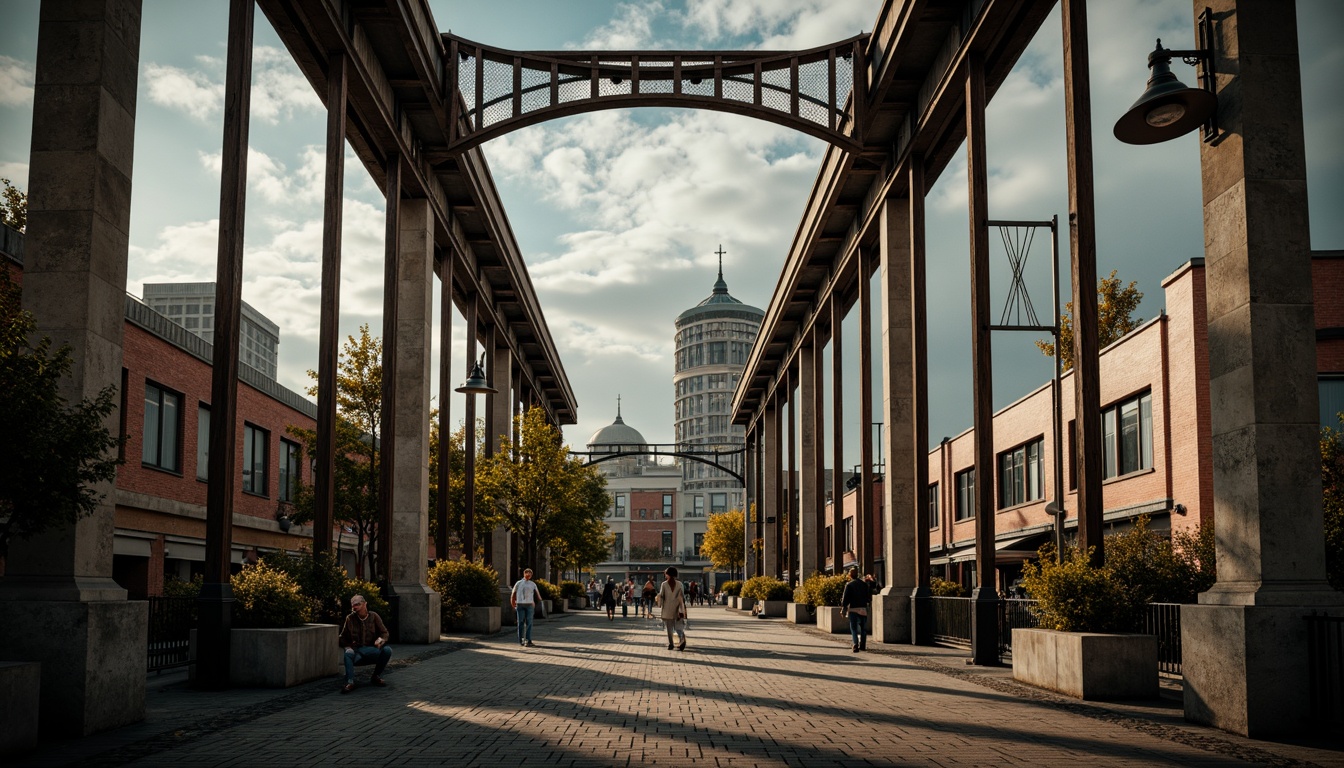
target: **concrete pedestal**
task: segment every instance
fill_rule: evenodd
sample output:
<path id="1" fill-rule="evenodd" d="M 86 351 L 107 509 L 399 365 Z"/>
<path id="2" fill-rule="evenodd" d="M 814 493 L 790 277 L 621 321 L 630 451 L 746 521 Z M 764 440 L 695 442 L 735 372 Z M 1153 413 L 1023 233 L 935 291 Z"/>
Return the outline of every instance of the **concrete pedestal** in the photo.
<path id="1" fill-rule="evenodd" d="M 1020 628 L 1012 630 L 1014 679 L 1071 696 L 1087 700 L 1156 699 L 1159 691 L 1157 651 L 1157 637 L 1149 635 L 1072 632 Z"/>
<path id="2" fill-rule="evenodd" d="M 41 664 L 33 662 L 16 662 L 0 661 L 0 721 L 6 725 L 0 732 L 0 756 L 20 754 L 35 748 L 38 742 Z"/>
<path id="3" fill-rule="evenodd" d="M 240 687 L 286 688 L 332 675 L 344 665 L 338 640 L 339 629 L 336 625 L 309 624 L 298 627 L 280 628 L 235 628 L 230 631 L 230 677 L 233 684 Z"/>
<path id="4" fill-rule="evenodd" d="M 878 642 L 908 644 L 912 642 L 911 609 L 911 599 L 907 590 L 901 590 L 907 594 L 896 594 L 896 588 L 888 587 L 881 594 L 874 596 L 871 607 L 870 624 L 874 640 Z"/>
<path id="5" fill-rule="evenodd" d="M 7 601 L 0 604 L 0 609 L 14 626 L 25 627 L 23 632 L 12 634 L 5 642 L 6 661 L 35 661 L 41 663 L 41 701 L 39 714 L 43 737 L 63 738 L 78 737 L 139 721 L 144 718 L 148 604 L 144 602 Z"/>
<path id="6" fill-rule="evenodd" d="M 1306 616 L 1314 609 L 1307 607 L 1208 605 L 1184 605 L 1181 610 L 1185 719 L 1213 726 L 1248 737 L 1261 738 L 1301 732 L 1308 721 L 1310 687 Z"/>
<path id="7" fill-rule="evenodd" d="M 492 634 L 499 631 L 502 625 L 501 620 L 502 610 L 497 605 L 488 607 L 469 607 L 464 617 L 453 624 L 452 629 L 461 632 L 484 634 Z M 513 609 L 506 609 L 511 615 Z"/>
<path id="8" fill-rule="evenodd" d="M 849 630 L 848 619 L 841 615 L 841 608 L 833 606 L 821 606 L 816 609 L 816 621 L 819 630 L 825 633 L 836 634 L 847 634 Z"/>
<path id="9" fill-rule="evenodd" d="M 397 608 L 398 642 L 413 644 L 428 644 L 438 642 L 441 632 L 441 597 L 438 592 L 421 583 L 394 584 L 393 588 L 398 598 Z"/>
<path id="10" fill-rule="evenodd" d="M 795 603 L 788 603 L 786 609 L 787 620 L 794 624 L 816 624 L 816 615 L 814 610 L 809 604 Z"/>

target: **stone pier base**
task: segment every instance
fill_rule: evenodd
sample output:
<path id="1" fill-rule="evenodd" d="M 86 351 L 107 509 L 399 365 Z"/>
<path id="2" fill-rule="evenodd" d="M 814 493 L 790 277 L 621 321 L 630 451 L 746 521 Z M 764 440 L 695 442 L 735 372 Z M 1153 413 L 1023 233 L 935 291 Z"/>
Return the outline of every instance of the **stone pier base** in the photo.
<path id="1" fill-rule="evenodd" d="M 42 735 L 49 738 L 80 737 L 142 720 L 145 710 L 147 628 L 148 603 L 141 601 L 15 601 L 0 603 L 10 626 L 24 628 L 7 636 L 3 651 L 6 661 L 36 661 L 41 663 L 40 723 Z"/>
<path id="2" fill-rule="evenodd" d="M 889 587 L 873 597 L 870 624 L 874 641 L 893 644 L 897 643 L 906 644 L 912 643 L 911 612 L 911 599 L 908 593 L 909 589 L 902 590 L 901 594 L 895 593 L 895 588 Z"/>
<path id="3" fill-rule="evenodd" d="M 423 584 L 393 584 L 394 591 L 398 599 L 397 608 L 398 642 L 413 644 L 427 644 L 439 642 L 441 631 L 441 615 L 440 611 L 441 597 L 436 591 Z"/>

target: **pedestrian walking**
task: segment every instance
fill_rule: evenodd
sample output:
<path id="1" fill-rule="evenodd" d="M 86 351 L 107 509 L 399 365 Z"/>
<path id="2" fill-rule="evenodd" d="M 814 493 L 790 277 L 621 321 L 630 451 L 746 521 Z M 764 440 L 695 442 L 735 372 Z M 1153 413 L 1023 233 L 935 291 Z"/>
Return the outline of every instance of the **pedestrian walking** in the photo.
<path id="1" fill-rule="evenodd" d="M 587 587 L 587 592 L 590 610 L 599 610 L 599 602 L 600 590 L 596 578 L 589 580 Z"/>
<path id="2" fill-rule="evenodd" d="M 517 629 L 520 646 L 533 647 L 532 636 L 533 621 L 535 608 L 540 596 L 539 589 L 532 580 L 533 570 L 528 568 L 523 571 L 523 578 L 516 582 L 511 591 L 511 604 L 516 612 Z"/>
<path id="3" fill-rule="evenodd" d="M 841 602 L 842 614 L 848 617 L 850 630 L 853 643 L 852 651 L 856 653 L 866 649 L 866 621 L 871 603 L 872 593 L 870 587 L 863 581 L 859 579 L 859 572 L 857 568 L 851 568 L 848 573 L 849 580 L 844 589 Z"/>
<path id="4" fill-rule="evenodd" d="M 689 603 L 691 605 L 697 605 L 699 596 L 699 583 L 692 581 L 687 583 L 687 588 Z"/>
<path id="5" fill-rule="evenodd" d="M 633 600 L 634 592 L 634 582 L 632 577 L 627 577 L 627 581 L 623 583 L 621 591 L 621 609 L 623 618 L 628 618 L 628 609 Z"/>
<path id="6" fill-rule="evenodd" d="M 651 575 L 646 581 L 641 592 L 641 606 L 644 618 L 649 619 L 654 618 L 653 613 L 653 605 L 657 592 Z"/>
<path id="7" fill-rule="evenodd" d="M 601 603 L 605 608 L 609 621 L 614 621 L 614 614 L 617 595 L 617 586 L 612 578 L 609 576 L 603 587 L 601 598 Z"/>
<path id="8" fill-rule="evenodd" d="M 685 592 L 683 586 L 677 579 L 677 569 L 670 565 L 665 571 L 665 579 L 656 600 L 661 610 L 661 616 L 666 629 L 668 640 L 668 651 L 673 649 L 673 633 L 678 636 L 677 650 L 683 651 L 686 644 L 685 626 L 686 612 Z"/>

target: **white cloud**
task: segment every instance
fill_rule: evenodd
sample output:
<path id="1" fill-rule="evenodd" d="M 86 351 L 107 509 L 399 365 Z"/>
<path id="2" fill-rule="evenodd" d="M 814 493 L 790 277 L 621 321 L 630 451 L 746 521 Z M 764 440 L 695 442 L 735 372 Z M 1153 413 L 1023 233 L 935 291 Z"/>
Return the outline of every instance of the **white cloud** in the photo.
<path id="1" fill-rule="evenodd" d="M 871 27 L 879 5 L 871 0 L 688 0 L 683 24 L 713 41 L 735 36 L 761 36 L 759 48 L 784 50 L 815 47 L 851 37 Z"/>
<path id="2" fill-rule="evenodd" d="M 0 162 L 0 178 L 4 178 L 8 179 L 17 187 L 24 190 L 28 189 L 29 164 L 25 162 Z"/>
<path id="3" fill-rule="evenodd" d="M 292 206 L 304 204 L 320 204 L 324 198 L 325 170 L 325 155 L 322 146 L 308 145 L 299 148 L 300 165 L 298 169 L 291 173 L 284 163 L 253 146 L 249 146 L 247 171 L 249 188 L 258 194 L 265 203 Z M 222 154 L 218 152 L 201 152 L 197 154 L 202 165 L 217 175 L 222 171 Z"/>
<path id="4" fill-rule="evenodd" d="M 31 104 L 33 99 L 34 67 L 32 63 L 24 61 L 8 56 L 0 55 L 0 106 L 22 106 Z"/>
<path id="5" fill-rule="evenodd" d="M 191 71 L 168 65 L 161 65 L 150 62 L 143 67 L 143 77 L 149 98 L 154 103 L 172 110 L 180 111 L 199 121 L 207 121 L 221 111 L 224 98 L 224 85 L 222 81 L 214 82 L 207 73 L 197 70 Z"/>
<path id="6" fill-rule="evenodd" d="M 656 19 L 666 11 L 660 1 L 647 3 L 622 3 L 617 5 L 615 17 L 589 35 L 578 48 L 592 50 L 631 50 L 647 47 L 653 39 L 653 27 Z"/>
<path id="7" fill-rule="evenodd" d="M 143 66 L 143 76 L 149 98 L 154 103 L 169 109 L 181 112 L 196 120 L 204 122 L 217 118 L 222 112 L 225 92 L 223 59 L 201 55 L 196 57 L 196 67 L 189 69 L 149 62 Z M 256 46 L 253 51 L 253 83 L 250 98 L 251 119 L 277 125 L 301 112 L 319 111 L 323 108 L 320 100 L 286 51 L 270 46 Z"/>

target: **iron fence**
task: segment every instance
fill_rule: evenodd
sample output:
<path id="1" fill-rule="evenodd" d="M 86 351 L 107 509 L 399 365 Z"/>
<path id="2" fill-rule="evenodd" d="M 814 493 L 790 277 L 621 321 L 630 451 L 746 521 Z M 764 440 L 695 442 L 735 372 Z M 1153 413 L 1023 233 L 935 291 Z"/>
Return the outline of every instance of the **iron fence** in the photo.
<path id="1" fill-rule="evenodd" d="M 196 598 L 166 597 L 149 597 L 148 621 L 147 671 L 157 671 L 186 665 L 190 663 L 189 646 L 190 631 L 197 626 L 197 602 Z"/>
<path id="2" fill-rule="evenodd" d="M 931 597 L 933 605 L 934 625 L 933 637 L 935 641 L 969 645 L 971 641 L 972 613 L 972 598 L 940 597 Z"/>
<path id="3" fill-rule="evenodd" d="M 1168 603 L 1149 603 L 1146 609 L 1142 633 L 1156 636 L 1158 643 L 1158 657 L 1159 671 L 1178 676 L 1182 674 L 1180 604 Z"/>
<path id="4" fill-rule="evenodd" d="M 1308 666 L 1310 682 L 1309 700 L 1311 716 L 1317 727 L 1329 730 L 1337 733 L 1344 729 L 1344 617 L 1312 614 L 1306 617 L 1308 640 Z"/>
<path id="5" fill-rule="evenodd" d="M 1039 621 L 1029 608 L 1037 601 L 1026 599 L 1012 598 L 999 600 L 999 637 L 1000 655 L 1011 653 L 1012 639 L 1012 630 L 1016 628 L 1035 628 L 1039 625 Z"/>

